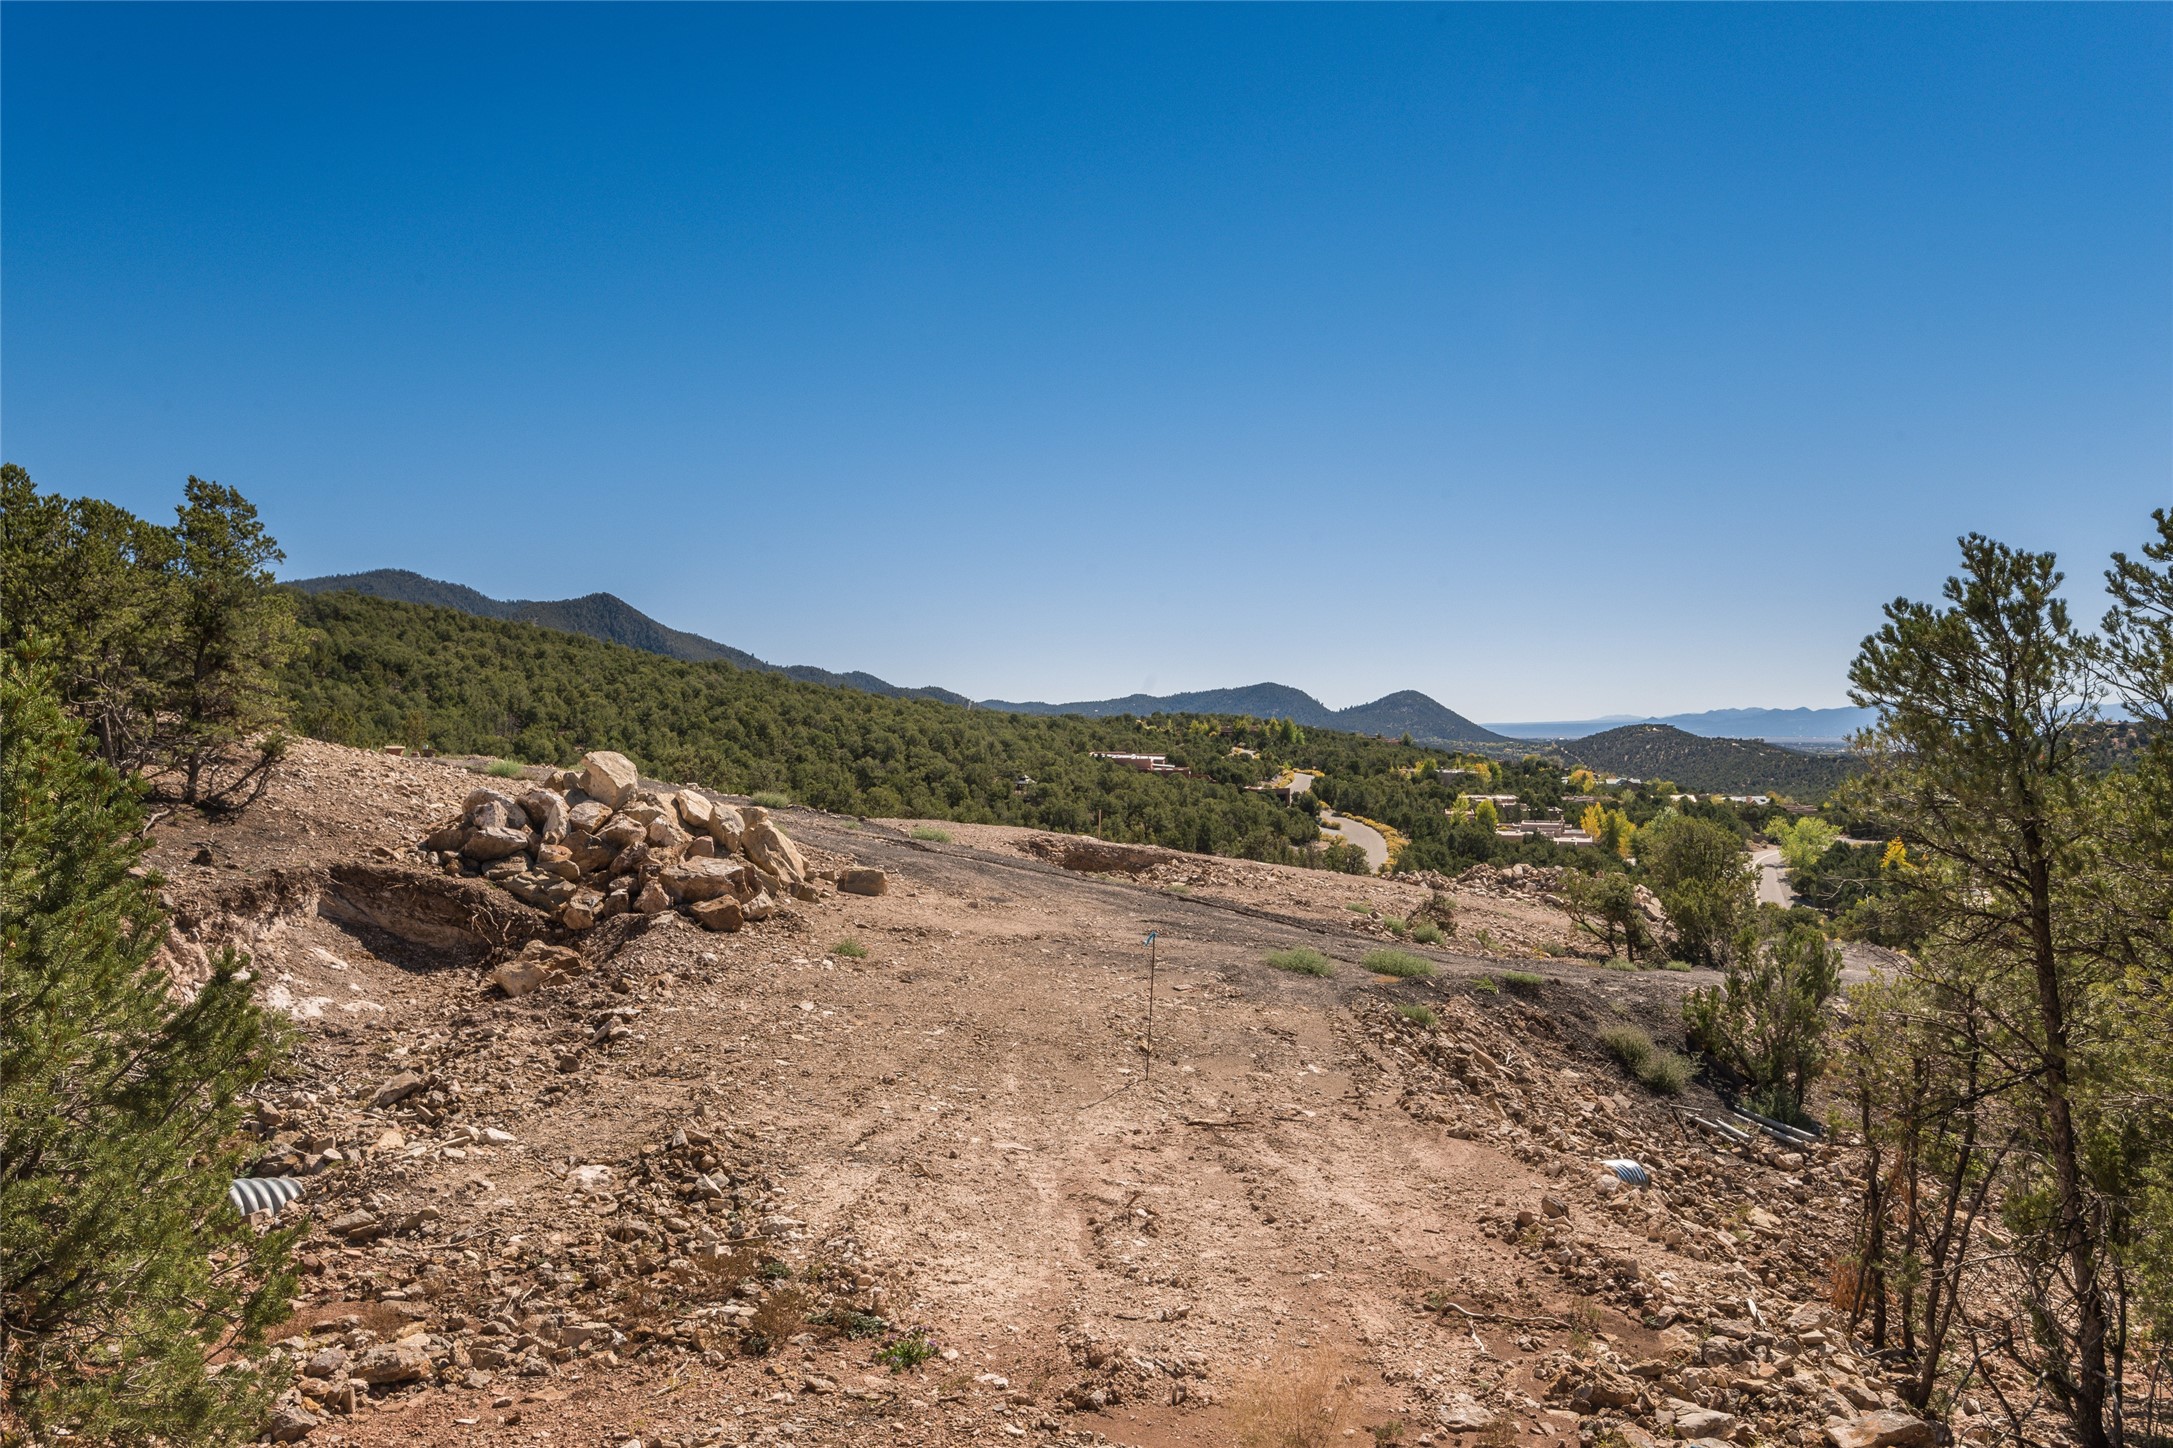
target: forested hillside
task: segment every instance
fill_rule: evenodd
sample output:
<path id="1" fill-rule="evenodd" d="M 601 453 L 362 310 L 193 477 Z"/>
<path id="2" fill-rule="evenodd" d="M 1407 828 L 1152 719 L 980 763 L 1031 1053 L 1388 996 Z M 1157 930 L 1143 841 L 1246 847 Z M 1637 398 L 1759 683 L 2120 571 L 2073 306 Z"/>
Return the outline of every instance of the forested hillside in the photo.
<path id="1" fill-rule="evenodd" d="M 284 585 L 304 593 L 350 592 L 397 601 L 454 609 L 482 617 L 531 623 L 690 662 L 727 661 L 741 668 L 778 674 L 808 682 L 896 697 L 941 699 L 963 705 L 965 697 L 940 688 L 902 688 L 861 670 L 840 673 L 809 665 L 775 666 L 747 652 L 697 634 L 671 628 L 610 593 L 594 593 L 567 600 L 495 600 L 467 586 L 432 579 L 405 569 L 379 569 L 357 574 L 331 575 L 291 581 Z"/>
<path id="2" fill-rule="evenodd" d="M 777 790 L 817 807 L 873 816 L 907 815 L 1029 825 L 1271 860 L 1318 836 L 1312 816 L 1244 787 L 1272 769 L 1267 761 L 1232 755 L 1233 736 L 1178 724 L 1025 717 L 823 687 L 720 663 L 688 663 L 531 625 L 339 592 L 301 598 L 298 613 L 313 639 L 286 676 L 297 728 L 316 737 L 358 744 L 395 742 L 564 763 L 595 747 L 622 750 L 658 777 L 695 781 L 738 792 Z M 1197 778 L 1147 775 L 1089 757 L 1095 749 L 1162 752 L 1200 772 Z"/>
<path id="3" fill-rule="evenodd" d="M 1564 756 L 1606 775 L 1672 780 L 1687 791 L 1742 794 L 1774 791 L 1809 800 L 1822 799 L 1855 768 L 1849 758 L 1801 753 L 1756 740 L 1704 738 L 1664 724 L 1637 724 L 1611 730 L 1563 745 Z"/>

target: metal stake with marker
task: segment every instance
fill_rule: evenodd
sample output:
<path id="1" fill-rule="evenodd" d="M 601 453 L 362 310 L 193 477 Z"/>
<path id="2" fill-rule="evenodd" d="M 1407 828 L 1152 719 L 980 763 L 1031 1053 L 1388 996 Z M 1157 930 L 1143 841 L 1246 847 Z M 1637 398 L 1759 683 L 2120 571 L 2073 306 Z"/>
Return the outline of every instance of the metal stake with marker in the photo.
<path id="1" fill-rule="evenodd" d="M 1150 931 L 1145 938 L 1150 951 L 1146 1020 L 1146 1044 L 1147 1048 L 1146 1071 L 1146 1082 L 1151 1088 L 1153 1051 L 1153 1009 L 1158 931 Z"/>

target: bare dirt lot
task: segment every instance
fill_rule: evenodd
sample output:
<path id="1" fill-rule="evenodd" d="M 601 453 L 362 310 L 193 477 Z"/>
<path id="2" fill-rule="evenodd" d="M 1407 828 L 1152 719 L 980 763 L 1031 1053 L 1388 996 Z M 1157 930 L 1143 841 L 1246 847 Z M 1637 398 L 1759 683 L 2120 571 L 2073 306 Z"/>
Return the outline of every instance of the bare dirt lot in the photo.
<path id="1" fill-rule="evenodd" d="M 1820 1424 L 1893 1401 L 1822 1310 L 1823 1273 L 1840 1237 L 1836 1168 L 1817 1155 L 1733 1145 L 1689 1126 L 1594 1047 L 1596 1029 L 1629 1018 L 1674 1038 L 1685 974 L 1619 972 L 1522 952 L 1572 939 L 1557 912 L 1507 891 L 1455 892 L 1457 931 L 1442 948 L 1401 946 L 1384 929 L 1431 898 L 1427 886 L 1160 853 L 1100 869 L 1066 868 L 1026 830 L 875 822 L 779 811 L 819 878 L 851 864 L 887 872 L 885 895 L 819 894 L 728 935 L 673 914 L 618 917 L 570 940 L 504 897 L 464 928 L 460 894 L 412 848 L 479 780 L 465 766 L 301 743 L 240 816 L 163 818 L 154 859 L 177 911 L 177 973 L 226 942 L 252 951 L 265 998 L 297 1023 L 296 1066 L 258 1113 L 268 1174 L 304 1175 L 311 1226 L 290 1350 L 310 1365 L 283 1432 L 319 1443 L 661 1444 L 1005 1441 L 1238 1442 L 1263 1415 L 1318 1399 L 1337 1425 L 1388 1442 L 1539 1442 L 1647 1435 L 1820 1442 Z M 517 1000 L 488 985 L 487 969 L 532 935 L 577 948 L 580 968 Z M 1392 943 L 1429 961 L 1432 978 L 1377 977 L 1360 962 Z M 1275 970 L 1267 954 L 1304 945 L 1335 963 L 1332 978 Z M 1602 1158 L 1643 1162 L 1653 1185 L 1618 1189 Z M 1149 1053 L 1148 932 L 1158 935 Z"/>

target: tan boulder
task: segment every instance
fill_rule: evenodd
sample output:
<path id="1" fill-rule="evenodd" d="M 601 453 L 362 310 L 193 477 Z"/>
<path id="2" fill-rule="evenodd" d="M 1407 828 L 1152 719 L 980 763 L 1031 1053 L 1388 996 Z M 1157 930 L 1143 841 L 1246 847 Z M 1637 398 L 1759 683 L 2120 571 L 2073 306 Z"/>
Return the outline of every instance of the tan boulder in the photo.
<path id="1" fill-rule="evenodd" d="M 544 842 L 554 843 L 564 838 L 569 824 L 568 813 L 562 796 L 547 790 L 535 789 L 523 795 L 519 804 Z"/>
<path id="2" fill-rule="evenodd" d="M 741 905 L 741 910 L 744 920 L 757 921 L 769 918 L 775 914 L 776 908 L 775 902 L 769 894 L 763 891 L 758 891 Z"/>
<path id="3" fill-rule="evenodd" d="M 585 930 L 596 924 L 597 914 L 602 905 L 604 896 L 592 890 L 579 891 L 561 908 L 559 917 L 562 925 L 571 930 Z"/>
<path id="4" fill-rule="evenodd" d="M 745 920 L 739 901 L 727 896 L 699 901 L 689 907 L 689 913 L 700 925 L 712 930 L 729 932 L 738 930 Z"/>
<path id="5" fill-rule="evenodd" d="M 686 846 L 686 854 L 691 857 L 708 858 L 717 856 L 718 848 L 714 840 L 705 834 L 697 836 Z"/>
<path id="6" fill-rule="evenodd" d="M 511 794 L 492 786 L 478 786 L 470 791 L 464 799 L 462 809 L 462 818 L 472 823 L 477 822 L 479 814 L 488 806 L 495 804 L 505 813 L 499 819 L 520 815 L 522 824 L 526 825 L 525 812 L 521 811 L 516 798 Z"/>
<path id="7" fill-rule="evenodd" d="M 766 872 L 792 883 L 803 882 L 806 877 L 806 866 L 797 849 L 783 831 L 765 817 L 758 822 L 750 819 L 743 836 L 741 850 L 748 859 Z"/>
<path id="8" fill-rule="evenodd" d="M 457 821 L 439 827 L 424 838 L 420 847 L 427 852 L 456 852 L 461 849 L 467 834 L 467 828 Z"/>
<path id="9" fill-rule="evenodd" d="M 583 757 L 580 787 L 589 795 L 615 809 L 627 800 L 639 784 L 639 771 L 625 755 L 611 751 L 594 751 Z"/>
<path id="10" fill-rule="evenodd" d="M 678 792 L 675 803 L 681 821 L 689 832 L 698 835 L 706 835 L 714 818 L 714 807 L 707 797 L 692 789 L 685 789 Z"/>
<path id="11" fill-rule="evenodd" d="M 600 801 L 589 799 L 572 805 L 567 814 L 569 829 L 594 834 L 612 814 L 611 809 Z"/>
<path id="12" fill-rule="evenodd" d="M 687 902 L 703 901 L 729 896 L 736 899 L 742 894 L 746 867 L 737 861 L 713 857 L 689 857 L 673 861 L 665 867 L 660 877 L 666 891 L 679 900 Z"/>
<path id="13" fill-rule="evenodd" d="M 575 880 L 579 878 L 580 868 L 571 850 L 563 844 L 543 844 L 536 852 L 536 868 L 565 880 Z"/>
<path id="14" fill-rule="evenodd" d="M 671 907 L 671 899 L 662 886 L 655 880 L 651 880 L 643 888 L 633 904 L 633 909 L 638 913 L 652 914 L 664 912 Z"/>
<path id="15" fill-rule="evenodd" d="M 732 806 L 713 802 L 711 819 L 708 829 L 709 836 L 727 852 L 739 852 L 744 834 L 745 822 L 739 810 Z"/>
<path id="16" fill-rule="evenodd" d="M 837 874 L 835 883 L 840 892 L 865 896 L 881 896 L 887 893 L 887 874 L 879 868 L 865 867 L 856 867 L 840 870 Z"/>
<path id="17" fill-rule="evenodd" d="M 1930 1423 L 1899 1411 L 1882 1409 L 1864 1414 L 1851 1421 L 1828 1423 L 1824 1431 L 1832 1448 L 1928 1448 L 1935 1440 L 1935 1431 Z"/>
<path id="18" fill-rule="evenodd" d="M 470 858 L 479 861 L 501 860 L 526 851 L 530 847 L 531 839 L 527 831 L 506 826 L 471 829 L 463 843 L 462 852 Z"/>
<path id="19" fill-rule="evenodd" d="M 618 850 L 647 838 L 647 823 L 626 813 L 612 815 L 595 833 L 595 839 Z"/>
<path id="20" fill-rule="evenodd" d="M 426 1343 L 417 1336 L 394 1343 L 380 1343 L 367 1349 L 351 1370 L 352 1376 L 375 1387 L 412 1381 L 429 1375 L 432 1365 Z"/>

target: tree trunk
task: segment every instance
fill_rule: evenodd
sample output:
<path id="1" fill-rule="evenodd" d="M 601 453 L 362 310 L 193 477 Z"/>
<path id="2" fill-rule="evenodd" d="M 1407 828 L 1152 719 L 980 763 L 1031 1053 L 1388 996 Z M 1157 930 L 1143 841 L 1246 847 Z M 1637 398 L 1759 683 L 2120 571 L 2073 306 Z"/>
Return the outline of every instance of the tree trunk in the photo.
<path id="1" fill-rule="evenodd" d="M 2084 1448 L 2113 1448 L 2106 1422 L 2109 1392 L 2107 1369 L 2108 1324 L 2071 1106 L 2068 1039 L 2052 925 L 2049 866 L 2037 823 L 2025 820 L 2021 831 L 2028 860 L 2030 925 L 2038 1011 L 2044 1035 L 2044 1072 L 2042 1077 L 2047 1116 L 2047 1149 L 2054 1175 L 2059 1211 L 2058 1238 L 2067 1266 L 2075 1299 L 2069 1388 L 2071 1421 Z"/>

